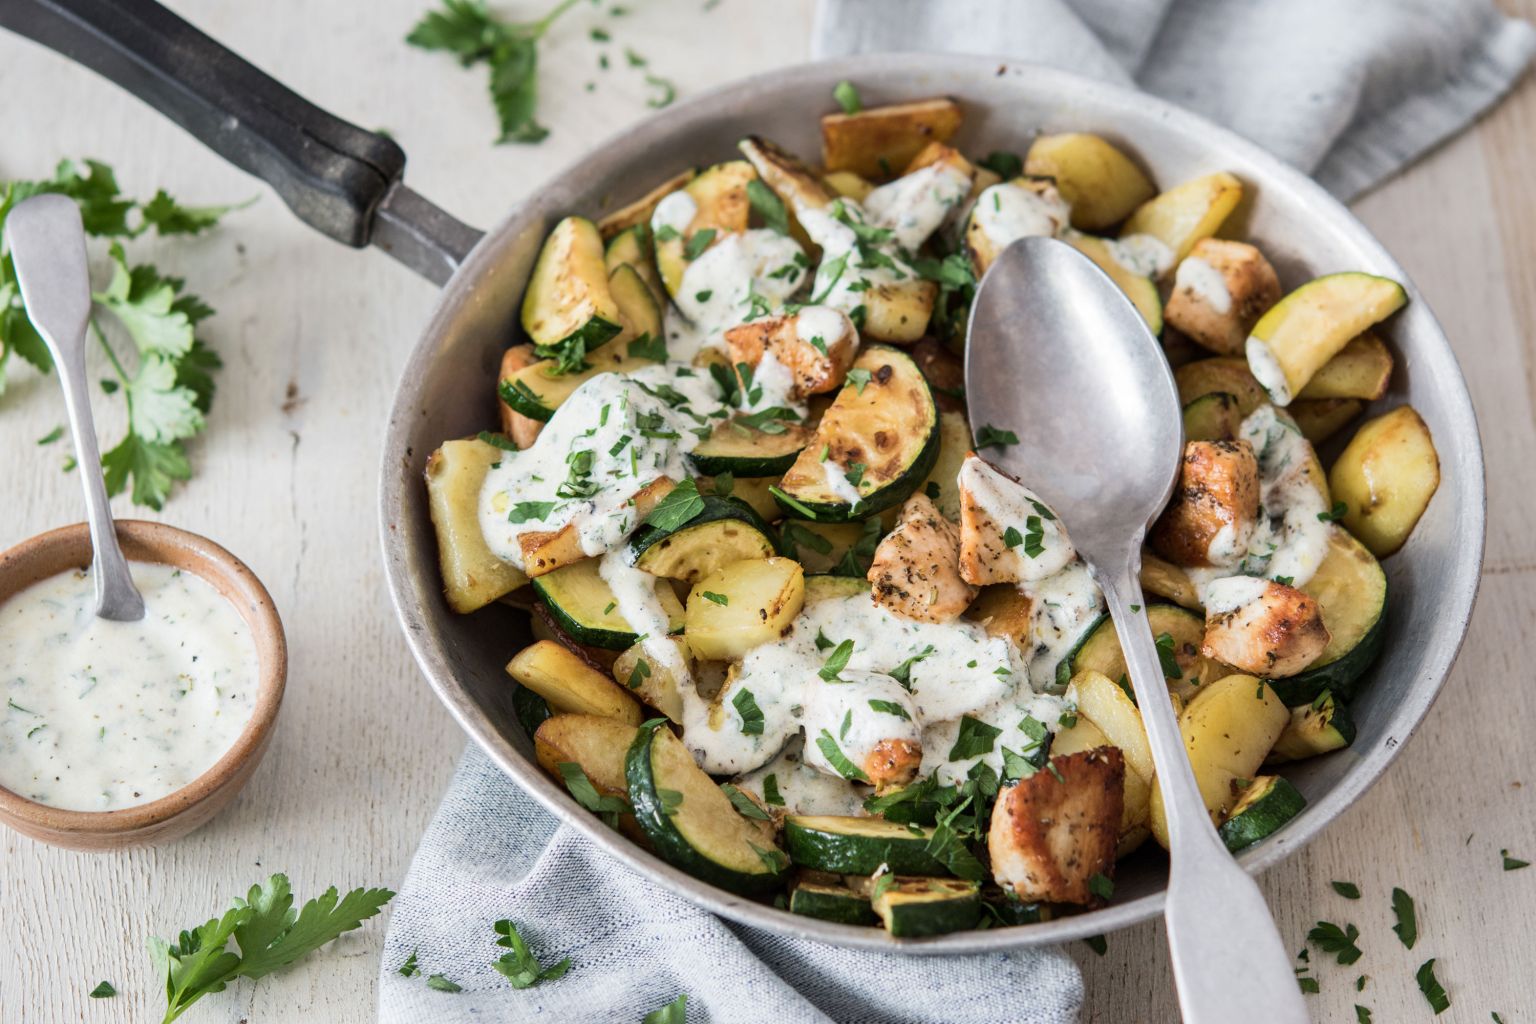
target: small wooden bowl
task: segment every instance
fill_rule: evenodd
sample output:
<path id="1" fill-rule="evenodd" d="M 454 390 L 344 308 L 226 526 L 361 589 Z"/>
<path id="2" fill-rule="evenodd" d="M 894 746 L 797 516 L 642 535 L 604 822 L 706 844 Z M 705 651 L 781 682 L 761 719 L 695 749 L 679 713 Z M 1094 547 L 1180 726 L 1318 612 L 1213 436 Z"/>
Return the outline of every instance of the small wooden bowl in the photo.
<path id="1" fill-rule="evenodd" d="M 34 839 L 75 850 L 102 851 L 163 843 L 182 837 L 207 822 L 233 799 L 251 776 L 268 747 L 285 687 L 287 667 L 287 645 L 279 615 L 266 589 L 247 566 L 223 548 L 206 538 L 160 523 L 118 519 L 115 528 L 128 560 L 167 564 L 202 578 L 234 605 L 252 632 L 258 657 L 258 691 L 252 717 L 229 750 L 214 765 L 186 786 L 150 803 L 112 811 L 80 811 L 55 808 L 24 798 L 0 785 L 0 822 Z M 0 555 L 0 604 L 37 581 L 91 564 L 92 548 L 86 523 L 63 527 L 26 540 Z"/>

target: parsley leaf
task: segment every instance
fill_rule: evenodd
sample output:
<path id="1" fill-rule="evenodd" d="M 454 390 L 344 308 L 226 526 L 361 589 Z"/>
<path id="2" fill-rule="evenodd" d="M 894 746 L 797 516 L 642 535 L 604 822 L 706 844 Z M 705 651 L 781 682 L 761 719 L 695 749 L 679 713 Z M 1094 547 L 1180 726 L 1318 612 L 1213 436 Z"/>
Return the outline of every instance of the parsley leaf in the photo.
<path id="1" fill-rule="evenodd" d="M 562 0 L 540 20 L 528 23 L 509 23 L 491 13 L 482 0 L 443 0 L 441 9 L 427 12 L 406 37 L 406 43 L 422 49 L 452 53 L 465 69 L 484 62 L 490 69 L 489 90 L 498 116 L 501 132 L 497 142 L 537 143 L 547 137 L 549 131 L 536 121 L 538 43 L 558 17 L 574 6 L 577 0 Z"/>
<path id="2" fill-rule="evenodd" d="M 1317 519 L 1321 522 L 1332 522 L 1342 519 L 1347 515 L 1348 507 L 1343 501 L 1336 501 L 1329 512 L 1321 513 L 1317 513 Z"/>
<path id="3" fill-rule="evenodd" d="M 550 968 L 543 968 L 519 933 L 515 924 L 509 918 L 495 921 L 493 927 L 498 936 L 496 945 L 512 950 L 491 964 L 493 968 L 507 979 L 514 989 L 525 989 L 547 980 L 555 980 L 567 973 L 572 965 L 572 959 L 568 956 Z"/>
<path id="4" fill-rule="evenodd" d="M 108 981 L 102 981 L 88 994 L 90 998 L 97 999 L 101 999 L 114 997 L 117 993 L 115 987 Z"/>
<path id="5" fill-rule="evenodd" d="M 843 753 L 838 744 L 828 730 L 822 729 L 816 743 L 825 758 L 838 774 L 847 779 L 866 783 L 870 783 L 869 777 Z"/>
<path id="6" fill-rule="evenodd" d="M 1004 151 L 992 151 L 984 158 L 978 162 L 979 166 L 989 169 L 996 173 L 1006 182 L 1023 175 L 1023 162 L 1017 154 Z"/>
<path id="7" fill-rule="evenodd" d="M 1158 635 L 1155 642 L 1162 671 L 1167 679 L 1183 679 L 1183 672 L 1177 661 L 1175 653 L 1175 642 L 1170 633 L 1165 632 Z"/>
<path id="8" fill-rule="evenodd" d="M 657 362 L 666 362 L 668 354 L 666 343 L 664 338 L 660 336 L 653 336 L 648 333 L 644 333 L 629 342 L 627 351 L 629 356 L 636 358 L 642 358 Z"/>
<path id="9" fill-rule="evenodd" d="M 149 442 L 130 432 L 118 445 L 104 454 L 102 460 L 108 495 L 120 494 L 132 478 L 131 498 L 134 502 L 160 511 L 174 481 L 187 481 L 191 476 L 191 465 L 179 440 L 163 443 Z"/>
<path id="10" fill-rule="evenodd" d="M 976 432 L 975 445 L 976 449 L 1014 445 L 1020 443 L 1017 436 L 1013 431 L 1002 430 L 989 425 L 984 425 Z"/>
<path id="11" fill-rule="evenodd" d="M 1114 882 L 1102 873 L 1095 873 L 1089 878 L 1088 889 L 1094 895 L 1106 901 L 1112 897 L 1114 889 Z"/>
<path id="12" fill-rule="evenodd" d="M 1415 976 L 1418 986 L 1435 1014 L 1439 1015 L 1451 1005 L 1448 995 L 1436 977 L 1434 967 L 1437 959 L 1431 958 L 1419 967 Z"/>
<path id="13" fill-rule="evenodd" d="M 690 261 L 698 259 L 715 239 L 717 232 L 715 228 L 703 228 L 687 238 L 684 247 L 684 257 Z"/>
<path id="14" fill-rule="evenodd" d="M 236 899 L 228 912 L 182 933 L 173 943 L 154 937 L 150 942 L 155 975 L 162 977 L 168 1005 L 162 1024 L 174 1021 L 204 995 L 219 992 L 239 976 L 256 979 L 292 963 L 377 914 L 395 894 L 387 889 L 356 889 L 339 898 L 334 886 L 295 912 L 288 878 L 276 873 L 265 882 L 251 887 L 245 899 Z M 232 937 L 238 945 L 238 953 L 227 948 Z"/>
<path id="15" fill-rule="evenodd" d="M 784 203 L 776 193 L 759 179 L 754 178 L 746 185 L 746 194 L 752 210 L 756 212 L 766 227 L 785 235 L 789 234 L 788 214 Z"/>
<path id="16" fill-rule="evenodd" d="M 731 703 L 741 718 L 741 731 L 743 735 L 762 735 L 764 731 L 765 717 L 750 690 L 740 689 L 733 698 Z"/>
<path id="17" fill-rule="evenodd" d="M 1501 849 L 1500 854 L 1502 859 L 1503 871 L 1511 871 L 1521 869 L 1529 866 L 1530 862 L 1525 860 L 1514 858 L 1510 856 L 1507 849 Z"/>
<path id="18" fill-rule="evenodd" d="M 872 377 L 871 371 L 860 366 L 848 369 L 845 380 L 854 385 L 857 393 L 861 395 Z"/>
<path id="19" fill-rule="evenodd" d="M 858 90 L 850 81 L 842 80 L 834 87 L 833 96 L 845 114 L 852 115 L 860 112 L 863 108 L 862 100 Z"/>
<path id="20" fill-rule="evenodd" d="M 461 986 L 441 973 L 430 975 L 426 982 L 427 987 L 436 991 L 455 993 L 463 991 Z"/>
<path id="21" fill-rule="evenodd" d="M 785 802 L 780 792 L 775 772 L 771 773 L 763 778 L 764 801 L 772 806 L 785 806 Z"/>
<path id="22" fill-rule="evenodd" d="M 825 681 L 830 682 L 838 682 L 840 673 L 846 668 L 854 648 L 854 641 L 850 638 L 840 641 L 817 674 Z"/>
<path id="23" fill-rule="evenodd" d="M 644 523 L 659 530 L 670 532 L 676 530 L 703 512 L 705 503 L 698 491 L 696 482 L 690 478 L 682 481 L 659 502 L 645 518 Z"/>
<path id="24" fill-rule="evenodd" d="M 1396 921 L 1393 930 L 1399 937 L 1405 947 L 1411 949 L 1415 944 L 1418 936 L 1415 905 L 1413 900 L 1403 889 L 1394 887 L 1392 894 L 1392 907 Z"/>
<path id="25" fill-rule="evenodd" d="M 896 702 L 879 699 L 868 699 L 868 705 L 875 711 L 890 714 L 910 722 L 910 716 L 902 705 Z"/>
<path id="26" fill-rule="evenodd" d="M 687 994 L 680 994 L 674 1001 L 656 1010 L 647 1013 L 643 1019 L 642 1024 L 686 1024 L 686 1012 Z"/>
<path id="27" fill-rule="evenodd" d="M 704 599 L 721 606 L 729 606 L 729 597 L 726 595 L 708 591 L 702 591 L 700 596 Z"/>
<path id="28" fill-rule="evenodd" d="M 960 761 L 992 752 L 996 740 L 1003 730 L 965 714 L 961 719 L 957 739 L 946 757 L 950 761 Z"/>
<path id="29" fill-rule="evenodd" d="M 420 973 L 418 962 L 418 951 L 414 950 L 407 959 L 397 970 L 399 974 L 407 978 L 415 976 Z"/>
<path id="30" fill-rule="evenodd" d="M 771 820 L 771 816 L 738 787 L 729 783 L 724 783 L 720 786 L 738 813 L 747 819 L 763 821 Z"/>
<path id="31" fill-rule="evenodd" d="M 579 763 L 559 762 L 557 768 L 570 793 L 582 807 L 600 816 L 611 827 L 617 828 L 618 815 L 631 811 L 629 801 L 623 797 L 602 795 L 596 788 Z"/>
<path id="32" fill-rule="evenodd" d="M 1320 921 L 1308 933 L 1307 938 L 1323 952 L 1335 955 L 1339 964 L 1346 965 L 1354 963 L 1360 959 L 1362 952 L 1355 943 L 1360 933 L 1354 924 L 1348 924 L 1344 929 L 1330 922 Z"/>
<path id="33" fill-rule="evenodd" d="M 923 650 L 907 658 L 887 673 L 906 689 L 910 691 L 911 687 L 910 673 L 914 665 L 932 655 L 936 649 L 933 644 L 927 644 Z"/>
<path id="34" fill-rule="evenodd" d="M 1361 895 L 1360 891 L 1357 885 L 1351 882 L 1335 881 L 1331 881 L 1331 886 L 1337 893 L 1347 899 L 1354 900 L 1358 900 Z"/>

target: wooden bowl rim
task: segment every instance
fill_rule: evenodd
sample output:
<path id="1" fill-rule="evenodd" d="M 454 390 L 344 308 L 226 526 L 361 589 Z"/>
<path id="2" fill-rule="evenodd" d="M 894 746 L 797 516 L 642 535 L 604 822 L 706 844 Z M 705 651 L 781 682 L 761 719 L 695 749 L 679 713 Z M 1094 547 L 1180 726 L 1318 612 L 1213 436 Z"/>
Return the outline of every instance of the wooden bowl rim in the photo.
<path id="1" fill-rule="evenodd" d="M 190 811 L 215 795 L 253 758 L 261 758 L 281 704 L 287 677 L 287 642 L 279 614 L 264 584 L 240 559 L 210 539 L 163 523 L 117 519 L 117 535 L 128 560 L 170 565 L 202 578 L 233 604 L 251 631 L 258 659 L 256 703 L 249 721 L 228 750 L 210 767 L 190 783 L 157 800 L 132 807 L 103 811 L 85 811 L 57 808 L 26 798 L 0 785 L 0 821 L 47 842 L 50 835 L 65 840 L 74 837 L 102 839 L 120 835 L 130 840 Z M 87 523 L 76 523 L 33 536 L 0 554 L 0 605 L 36 582 L 75 567 L 89 566 L 93 552 Z"/>

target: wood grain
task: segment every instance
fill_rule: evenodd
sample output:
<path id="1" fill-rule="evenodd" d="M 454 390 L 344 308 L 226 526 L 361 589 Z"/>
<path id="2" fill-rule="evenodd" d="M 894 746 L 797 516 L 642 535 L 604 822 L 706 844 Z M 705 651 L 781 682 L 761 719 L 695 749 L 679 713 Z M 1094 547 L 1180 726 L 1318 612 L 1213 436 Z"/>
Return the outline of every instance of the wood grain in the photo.
<path id="1" fill-rule="evenodd" d="M 207 238 L 167 245 L 139 239 L 132 250 L 187 278 L 220 311 L 207 333 L 227 362 L 208 433 L 192 450 L 197 476 L 158 517 L 213 537 L 247 561 L 272 591 L 290 632 L 291 680 L 273 748 L 245 793 L 209 827 L 167 848 L 107 857 L 70 853 L 0 834 L 0 1019 L 43 1022 L 155 1020 L 162 1008 L 143 941 L 197 923 L 269 871 L 287 871 L 301 896 L 331 885 L 397 884 L 462 746 L 462 736 L 419 678 L 396 628 L 383 585 L 374 520 L 378 437 L 399 368 L 435 298 L 432 288 L 378 254 L 357 254 L 312 235 L 273 196 L 115 87 L 33 45 L 0 35 L 0 95 L 26 99 L 0 105 L 0 177 L 43 177 L 61 155 L 94 156 L 114 163 L 127 190 L 147 196 L 161 185 L 195 203 L 261 198 Z M 1295 947 L 1318 918 L 1359 924 L 1366 957 L 1352 969 L 1313 961 L 1323 991 L 1310 1002 L 1318 1020 L 1353 1021 L 1357 1001 L 1389 1023 L 1430 1019 L 1411 972 L 1431 955 L 1455 1004 L 1443 1020 L 1486 1021 L 1495 1009 L 1513 1024 L 1536 1005 L 1524 936 L 1536 905 L 1536 870 L 1502 873 L 1498 848 L 1536 856 L 1528 727 L 1536 714 L 1528 667 L 1536 661 L 1536 532 L 1529 528 L 1536 461 L 1536 197 L 1528 186 L 1536 85 L 1531 81 L 1480 126 L 1358 204 L 1360 214 L 1411 272 L 1457 345 L 1482 417 L 1490 483 L 1489 573 L 1466 648 L 1436 712 L 1386 779 L 1306 852 L 1264 877 L 1265 889 Z M 171 2 L 172 7 L 305 95 L 363 126 L 388 128 L 410 153 L 409 183 L 471 223 L 486 224 L 609 133 L 643 118 L 648 87 L 621 54 L 630 45 L 683 93 L 806 57 L 811 0 L 756 5 L 733 0 L 704 15 L 701 0 L 654 0 L 633 7 L 607 48 L 588 40 L 598 9 L 579 8 L 553 34 L 541 59 L 542 119 L 554 133 L 539 147 L 496 146 L 482 75 L 400 44 L 426 0 L 376 0 L 361 19 L 354 4 Z M 13 364 L 12 387 L 0 400 L 0 547 L 81 516 L 77 480 L 60 472 L 64 449 L 32 444 L 63 420 L 55 384 Z M 196 1020 L 370 1022 L 382 926 L 374 923 L 288 973 L 208 998 Z M 1168 1021 L 1176 1018 L 1160 927 L 1150 924 L 1110 936 L 1105 958 L 1077 946 L 1089 986 L 1086 1022 Z M 1418 899 L 1422 937 L 1410 952 L 1390 932 L 1389 890 L 1397 884 Z M 1363 900 L 1347 903 L 1328 887 L 1333 878 L 1359 883 Z M 116 439 L 121 413 L 99 402 L 102 437 Z M 122 995 L 100 1002 L 85 995 L 106 978 Z M 499 6 L 529 16 L 545 4 L 510 0 Z"/>

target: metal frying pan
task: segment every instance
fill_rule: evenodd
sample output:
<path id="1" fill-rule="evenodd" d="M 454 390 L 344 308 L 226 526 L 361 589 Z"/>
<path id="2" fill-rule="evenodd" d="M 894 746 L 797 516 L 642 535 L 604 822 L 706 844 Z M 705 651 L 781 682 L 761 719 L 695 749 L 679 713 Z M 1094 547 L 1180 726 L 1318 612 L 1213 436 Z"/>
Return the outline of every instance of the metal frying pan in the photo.
<path id="1" fill-rule="evenodd" d="M 1413 301 L 1388 327 L 1399 360 L 1392 391 L 1373 411 L 1410 401 L 1430 426 L 1440 452 L 1443 484 L 1406 548 L 1384 562 L 1392 594 L 1385 651 L 1353 707 L 1359 730 L 1354 746 L 1287 771 L 1310 802 L 1300 817 L 1239 860 L 1254 873 L 1287 857 L 1320 832 L 1380 777 L 1426 714 L 1446 679 L 1465 633 L 1479 581 L 1485 530 L 1483 461 L 1475 417 L 1460 369 L 1439 324 L 1400 266 L 1347 210 L 1310 180 L 1239 137 L 1159 100 L 1054 70 L 989 58 L 902 54 L 825 61 L 762 74 L 679 104 L 610 139 L 544 185 L 483 236 L 427 202 L 403 184 L 404 154 L 392 140 L 360 130 L 321 111 L 149 0 L 0 0 L 0 23 L 92 67 L 149 102 L 231 161 L 268 181 L 305 222 L 348 246 L 377 246 L 445 288 L 403 372 L 385 437 L 379 498 L 383 549 L 393 600 L 413 653 L 437 694 L 470 736 L 522 787 L 612 855 L 694 902 L 743 923 L 847 946 L 926 953 L 1001 950 L 1104 933 L 1160 913 L 1167 863 L 1154 853 L 1139 854 L 1119 866 L 1114 903 L 1100 910 L 1030 926 L 960 933 L 924 940 L 895 940 L 878 930 L 815 921 L 732 895 L 681 873 L 607 828 L 539 770 L 512 709 L 503 664 L 528 638 L 527 616 L 499 605 L 462 618 L 443 603 L 422 475 L 426 459 L 442 440 L 472 433 L 495 421 L 493 386 L 501 353 L 516 337 L 520 296 L 543 236 L 556 219 L 572 211 L 601 216 L 685 167 L 730 158 L 740 134 L 760 133 L 804 154 L 818 152 L 817 120 L 838 80 L 852 79 L 871 104 L 944 93 L 961 100 L 968 116 L 958 144 L 969 152 L 1021 147 L 1036 131 L 1092 130 L 1131 150 L 1165 186 L 1218 168 L 1234 172 L 1249 187 L 1238 230 L 1263 248 L 1288 286 L 1332 270 L 1364 270 L 1403 281 Z"/>

